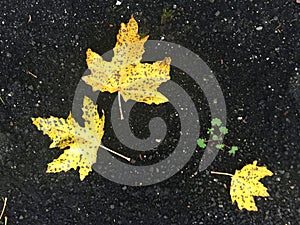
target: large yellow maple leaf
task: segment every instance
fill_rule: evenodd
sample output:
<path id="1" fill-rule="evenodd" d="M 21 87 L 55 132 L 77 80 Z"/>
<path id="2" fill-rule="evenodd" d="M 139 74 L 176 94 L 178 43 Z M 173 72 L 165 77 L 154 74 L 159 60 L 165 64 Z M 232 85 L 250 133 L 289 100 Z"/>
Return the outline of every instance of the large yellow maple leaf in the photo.
<path id="1" fill-rule="evenodd" d="M 266 176 L 271 176 L 274 174 L 264 166 L 257 166 L 257 161 L 254 161 L 253 164 L 249 164 L 245 166 L 240 170 L 236 170 L 235 174 L 232 176 L 231 181 L 230 193 L 233 204 L 236 201 L 239 209 L 241 210 L 244 208 L 249 211 L 258 211 L 253 196 L 269 197 L 269 192 L 268 194 L 267 189 L 259 180 Z"/>
<path id="2" fill-rule="evenodd" d="M 161 61 L 156 62 L 152 64 L 146 63 L 140 63 L 144 50 L 144 44 L 147 40 L 148 36 L 141 38 L 138 32 L 138 24 L 132 16 L 127 24 L 122 23 L 117 38 L 116 44 L 113 50 L 114 56 L 110 62 L 104 60 L 101 56 L 89 49 L 87 51 L 87 57 L 86 61 L 91 74 L 82 78 L 87 84 L 91 85 L 94 91 L 99 91 L 103 92 L 107 91 L 111 93 L 118 92 L 118 94 L 122 96 L 125 101 L 129 99 L 150 104 L 154 103 L 157 104 L 163 103 L 169 100 L 157 90 L 160 84 L 169 80 L 170 65 L 171 59 L 167 57 Z"/>
<path id="3" fill-rule="evenodd" d="M 98 149 L 104 132 L 103 130 L 104 126 L 104 115 L 100 118 L 97 110 L 97 106 L 93 104 L 92 100 L 85 96 L 83 102 L 83 113 L 82 117 L 84 121 L 84 127 L 81 127 L 74 119 L 70 113 L 67 119 L 54 117 L 46 118 L 32 118 L 33 124 L 46 135 L 48 135 L 53 141 L 50 146 L 51 149 L 57 147 L 61 149 L 68 147 L 59 157 L 48 164 L 47 173 L 53 173 L 70 170 L 72 168 L 76 170 L 79 166 L 80 181 L 84 179 L 92 169 L 92 165 L 96 162 Z"/>

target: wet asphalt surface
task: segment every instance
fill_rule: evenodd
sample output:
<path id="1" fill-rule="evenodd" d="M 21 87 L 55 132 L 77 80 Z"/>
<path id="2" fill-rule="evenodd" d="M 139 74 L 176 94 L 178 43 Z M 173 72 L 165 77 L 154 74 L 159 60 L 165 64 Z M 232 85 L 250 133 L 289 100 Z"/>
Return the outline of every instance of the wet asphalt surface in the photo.
<path id="1" fill-rule="evenodd" d="M 300 105 L 299 26 L 300 5 L 293 1 L 204 1 L 159 1 L 147 2 L 120 1 L 120 5 L 113 1 L 24 1 L 0 2 L 0 45 L 1 52 L 0 95 L 5 104 L 0 103 L 0 196 L 9 198 L 4 215 L 8 216 L 8 224 L 181 224 L 299 224 L 300 205 L 299 184 Z M 45 174 L 47 164 L 60 155 L 61 151 L 47 148 L 51 141 L 31 124 L 31 117 L 67 116 L 72 107 L 72 103 L 77 84 L 86 69 L 85 51 L 89 47 L 101 54 L 113 48 L 120 22 L 127 22 L 132 14 L 139 21 L 140 31 L 154 40 L 164 40 L 182 45 L 199 55 L 212 70 L 219 82 L 226 100 L 228 134 L 224 141 L 229 145 L 237 145 L 240 149 L 234 157 L 221 151 L 207 170 L 196 173 L 203 150 L 197 148 L 189 163 L 176 175 L 158 184 L 144 187 L 133 187 L 114 183 L 93 172 L 81 183 L 77 171 L 55 174 Z M 136 136 L 142 138 L 149 136 L 147 125 L 152 114 L 167 119 L 168 131 L 167 141 L 154 152 L 139 160 L 139 154 L 123 146 L 115 139 L 108 120 L 107 131 L 103 139 L 105 145 L 135 158 L 137 164 L 156 162 L 169 155 L 178 138 L 180 127 L 177 119 L 167 115 L 176 113 L 166 105 L 155 107 L 137 103 L 132 112 L 131 125 Z M 232 173 L 257 159 L 259 165 L 265 165 L 275 174 L 262 180 L 271 195 L 267 198 L 255 198 L 259 212 L 240 211 L 231 202 L 229 194 L 230 177 L 209 174 L 211 170 Z M 171 75 L 172 79 L 186 89 L 197 106 L 203 134 L 209 126 L 209 108 L 201 90 L 179 70 L 172 68 Z M 104 94 L 100 96 L 103 107 L 109 108 L 115 95 Z M 173 18 L 161 24 L 162 9 L 173 10 Z"/>

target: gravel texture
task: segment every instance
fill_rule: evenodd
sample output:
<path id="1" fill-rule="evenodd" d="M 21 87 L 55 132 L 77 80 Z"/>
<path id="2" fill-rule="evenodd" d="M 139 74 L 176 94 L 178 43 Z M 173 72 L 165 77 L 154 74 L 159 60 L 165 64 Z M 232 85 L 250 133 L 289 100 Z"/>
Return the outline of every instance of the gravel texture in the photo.
<path id="1" fill-rule="evenodd" d="M 0 102 L 0 197 L 9 197 L 4 215 L 8 216 L 8 224 L 161 224 L 266 224 L 300 224 L 299 165 L 300 125 L 299 24 L 300 6 L 295 0 L 265 1 L 182 1 L 85 1 L 81 0 L 69 1 L 54 0 L 26 1 L 13 0 L 0 2 L 0 48 L 1 52 L 0 95 L 6 105 Z M 127 22 L 132 14 L 139 22 L 142 33 L 150 34 L 151 39 L 164 40 L 182 45 L 198 54 L 212 69 L 222 88 L 226 102 L 228 116 L 227 121 L 229 132 L 224 141 L 229 145 L 237 145 L 240 149 L 234 157 L 225 152 L 220 152 L 211 166 L 205 172 L 197 173 L 198 164 L 203 150 L 197 149 L 191 160 L 179 173 L 162 183 L 145 187 L 132 187 L 114 183 L 93 172 L 81 183 L 77 171 L 55 174 L 45 174 L 47 165 L 62 152 L 48 147 L 51 141 L 33 126 L 30 118 L 39 116 L 46 117 L 52 116 L 66 117 L 71 109 L 75 88 L 86 68 L 85 51 L 89 47 L 101 54 L 113 48 L 120 22 Z M 259 165 L 265 165 L 275 174 L 262 180 L 270 194 L 270 198 L 256 198 L 258 212 L 239 211 L 236 205 L 231 203 L 229 192 L 230 177 L 209 174 L 211 170 L 232 173 L 257 159 Z M 143 137 L 149 135 L 146 126 L 152 111 L 159 115 L 159 108 L 138 104 L 134 109 L 132 123 L 137 136 Z M 185 86 L 198 107 L 204 131 L 209 125 L 209 111 L 200 89 L 191 84 Z M 121 146 L 113 137 L 113 133 L 109 130 L 104 137 L 104 143 L 113 149 L 117 149 Z M 170 75 L 182 86 L 187 83 L 180 71 L 173 69 Z M 173 10 L 173 18 L 161 24 L 162 9 Z M 163 146 L 162 151 L 148 158 L 155 160 L 169 153 L 168 146 Z M 176 133 L 178 122 L 170 120 L 170 129 Z M 112 101 L 109 95 L 103 94 L 103 102 L 108 104 Z"/>

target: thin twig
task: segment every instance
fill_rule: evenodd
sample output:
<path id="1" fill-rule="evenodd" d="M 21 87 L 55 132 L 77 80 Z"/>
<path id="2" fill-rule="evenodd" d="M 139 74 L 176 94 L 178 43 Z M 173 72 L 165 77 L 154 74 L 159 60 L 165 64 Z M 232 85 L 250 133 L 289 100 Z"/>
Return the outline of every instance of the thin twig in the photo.
<path id="1" fill-rule="evenodd" d="M 124 118 L 121 104 L 121 98 L 119 90 L 118 92 L 118 99 L 120 114 L 120 119 L 123 120 L 124 120 Z"/>
<path id="2" fill-rule="evenodd" d="M 217 174 L 222 175 L 233 176 L 233 174 L 221 172 L 213 171 L 210 172 L 213 174 Z"/>
<path id="3" fill-rule="evenodd" d="M 129 163 L 131 160 L 131 158 L 125 156 L 110 149 L 102 145 L 100 145 L 100 147 L 118 156 L 128 161 Z"/>
<path id="4" fill-rule="evenodd" d="M 7 201 L 7 197 L 6 196 L 3 200 L 4 202 L 2 210 L 0 216 L 0 220 L 1 220 L 4 213 Z"/>
<path id="5" fill-rule="evenodd" d="M 4 106 L 5 104 L 5 103 L 1 96 L 0 97 L 0 101 L 1 101 Z"/>
<path id="6" fill-rule="evenodd" d="M 22 70 L 23 72 L 30 75 L 35 78 L 38 78 L 38 76 L 31 72 L 27 70 Z"/>
<path id="7" fill-rule="evenodd" d="M 281 33 L 281 30 L 279 28 L 281 27 L 281 23 L 279 23 L 279 25 L 275 28 L 275 32 Z"/>
<path id="8" fill-rule="evenodd" d="M 8 219 L 6 215 L 4 218 L 4 221 L 5 219 L 4 225 L 7 225 L 7 221 Z"/>
<path id="9" fill-rule="evenodd" d="M 38 76 L 29 71 L 27 71 L 27 75 L 28 74 L 34 77 L 35 78 L 39 77 Z"/>

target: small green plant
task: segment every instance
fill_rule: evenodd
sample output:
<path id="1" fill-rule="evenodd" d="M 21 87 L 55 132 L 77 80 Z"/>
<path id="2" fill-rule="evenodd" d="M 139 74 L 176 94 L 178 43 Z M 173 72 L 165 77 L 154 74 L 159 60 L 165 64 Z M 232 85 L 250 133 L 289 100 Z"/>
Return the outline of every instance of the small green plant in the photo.
<path id="1" fill-rule="evenodd" d="M 143 32 L 138 35 L 140 35 L 140 39 L 141 39 L 145 38 L 148 34 L 145 32 Z"/>
<path id="2" fill-rule="evenodd" d="M 163 11 L 161 17 L 161 25 L 162 25 L 172 20 L 174 16 L 174 11 L 172 10 L 163 9 Z"/>
<path id="3" fill-rule="evenodd" d="M 205 148 L 208 142 L 214 142 L 216 143 L 215 147 L 218 149 L 224 150 L 224 148 L 228 148 L 229 149 L 228 152 L 229 154 L 234 155 L 238 149 L 238 147 L 236 146 L 231 146 L 231 147 L 225 144 L 223 144 L 223 137 L 221 136 L 222 134 L 225 135 L 228 133 L 228 129 L 224 126 L 222 126 L 222 123 L 220 119 L 216 118 L 213 118 L 211 122 L 211 128 L 210 128 L 207 130 L 207 134 L 213 135 L 212 136 L 211 140 L 208 140 L 201 138 L 200 137 L 197 141 L 198 146 L 201 148 Z M 215 134 L 217 133 L 221 133 L 219 135 Z"/>

